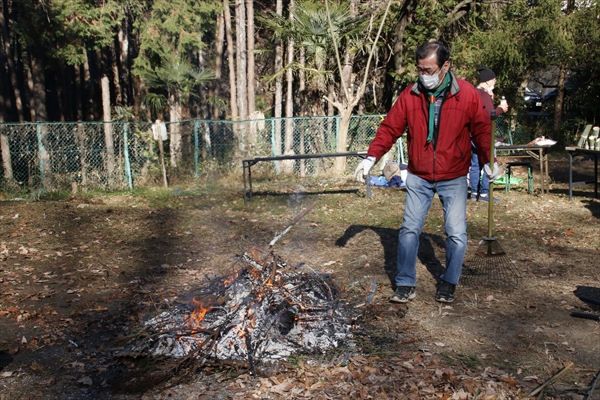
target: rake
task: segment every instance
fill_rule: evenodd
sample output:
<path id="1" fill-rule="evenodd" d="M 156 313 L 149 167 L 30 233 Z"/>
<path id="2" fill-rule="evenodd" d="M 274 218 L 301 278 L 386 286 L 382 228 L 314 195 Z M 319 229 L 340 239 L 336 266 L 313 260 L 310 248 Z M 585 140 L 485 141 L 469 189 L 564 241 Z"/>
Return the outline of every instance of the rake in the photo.
<path id="1" fill-rule="evenodd" d="M 515 287 L 521 282 L 521 277 L 519 272 L 514 265 L 493 235 L 493 182 L 490 181 L 489 187 L 488 210 L 488 231 L 487 235 L 480 244 L 476 252 L 472 258 L 468 263 L 462 275 L 462 284 L 466 286 L 510 289 Z M 490 166 L 494 161 L 495 128 L 496 124 L 494 111 L 492 111 L 491 124 Z"/>

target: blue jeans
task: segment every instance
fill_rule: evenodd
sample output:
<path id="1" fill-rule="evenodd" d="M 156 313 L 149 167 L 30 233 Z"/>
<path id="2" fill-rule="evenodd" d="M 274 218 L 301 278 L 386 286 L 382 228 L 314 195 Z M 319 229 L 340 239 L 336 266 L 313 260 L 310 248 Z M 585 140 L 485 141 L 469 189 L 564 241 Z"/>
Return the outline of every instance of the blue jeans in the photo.
<path id="1" fill-rule="evenodd" d="M 403 222 L 399 234 L 396 286 L 416 286 L 416 263 L 419 245 L 419 238 L 422 231 L 426 216 L 430 208 L 435 193 L 437 193 L 441 201 L 444 214 L 446 241 L 446 270 L 439 278 L 457 286 L 462 270 L 462 265 L 466 251 L 467 238 L 466 229 L 466 206 L 467 198 L 465 194 L 467 190 L 467 183 L 464 176 L 450 180 L 435 182 L 431 182 L 409 173 L 406 182 L 407 194 Z"/>
<path id="2" fill-rule="evenodd" d="M 485 196 L 489 194 L 489 179 L 486 173 L 481 174 L 482 168 L 483 170 L 483 165 L 480 165 L 477 154 L 474 150 L 472 154 L 471 164 L 469 172 L 469 184 L 471 191 L 471 195 L 476 194 L 483 195 Z"/>

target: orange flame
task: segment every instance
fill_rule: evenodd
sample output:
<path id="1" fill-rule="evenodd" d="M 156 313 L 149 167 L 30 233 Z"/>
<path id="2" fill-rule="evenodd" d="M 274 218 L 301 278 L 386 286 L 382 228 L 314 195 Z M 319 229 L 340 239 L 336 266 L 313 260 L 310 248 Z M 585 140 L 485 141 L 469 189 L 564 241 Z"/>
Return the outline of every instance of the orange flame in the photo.
<path id="1" fill-rule="evenodd" d="M 230 285 L 238 276 L 240 272 L 239 270 L 234 270 L 232 274 L 223 281 L 223 285 L 226 286 Z"/>
<path id="2" fill-rule="evenodd" d="M 194 306 L 194 309 L 191 314 L 190 317 L 192 328 L 199 328 L 207 313 L 212 309 L 212 305 L 204 305 L 203 302 L 195 298 L 192 298 L 191 302 Z"/>

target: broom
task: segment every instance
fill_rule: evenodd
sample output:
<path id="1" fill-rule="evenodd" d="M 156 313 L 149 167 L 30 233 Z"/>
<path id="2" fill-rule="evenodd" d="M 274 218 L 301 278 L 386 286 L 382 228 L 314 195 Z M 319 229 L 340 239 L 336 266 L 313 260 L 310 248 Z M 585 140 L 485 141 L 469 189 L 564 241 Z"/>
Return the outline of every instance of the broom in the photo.
<path id="1" fill-rule="evenodd" d="M 466 286 L 499 288 L 508 289 L 513 288 L 520 282 L 521 278 L 520 274 L 493 235 L 493 182 L 489 181 L 489 187 L 488 210 L 488 234 L 480 244 L 475 254 L 467 265 L 462 277 L 462 284 Z M 495 111 L 492 111 L 491 121 L 490 148 L 490 167 L 494 161 L 495 128 L 496 126 L 495 117 Z"/>

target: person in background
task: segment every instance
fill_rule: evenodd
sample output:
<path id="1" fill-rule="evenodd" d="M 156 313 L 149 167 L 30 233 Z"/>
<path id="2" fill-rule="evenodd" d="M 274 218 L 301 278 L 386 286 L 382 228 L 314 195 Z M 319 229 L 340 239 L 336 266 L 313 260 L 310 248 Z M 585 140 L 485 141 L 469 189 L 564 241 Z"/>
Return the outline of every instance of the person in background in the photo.
<path id="1" fill-rule="evenodd" d="M 486 66 L 482 66 L 477 69 L 479 73 L 479 83 L 477 87 L 477 91 L 483 102 L 485 108 L 490 117 L 493 109 L 496 117 L 508 111 L 508 105 L 504 99 L 501 101 L 500 106 L 494 109 L 493 102 L 493 92 L 496 81 L 496 74 Z M 473 144 L 473 149 L 469 174 L 470 198 L 475 201 L 489 201 L 489 181 L 486 174 L 481 174 L 484 164 L 480 162 L 478 155 Z M 493 202 L 499 202 L 499 198 L 493 198 Z"/>
<path id="2" fill-rule="evenodd" d="M 420 236 L 434 196 L 437 192 L 442 205 L 445 223 L 446 247 L 445 272 L 438 278 L 435 301 L 449 303 L 454 300 L 455 290 L 461 276 L 467 241 L 466 224 L 467 183 L 465 177 L 470 168 L 471 142 L 475 145 L 481 160 L 488 164 L 484 170 L 494 180 L 498 175 L 498 165 L 492 160 L 490 167 L 490 119 L 474 86 L 456 77 L 450 70 L 450 53 L 447 47 L 439 42 L 429 42 L 420 46 L 415 53 L 419 77 L 417 82 L 404 89 L 381 124 L 367 151 L 367 156 L 355 169 L 355 179 L 362 183 L 373 166 L 407 130 L 408 170 L 406 181 L 406 198 L 403 221 L 399 234 L 397 268 L 393 295 L 389 301 L 396 303 L 405 303 L 416 297 L 416 263 Z"/>

